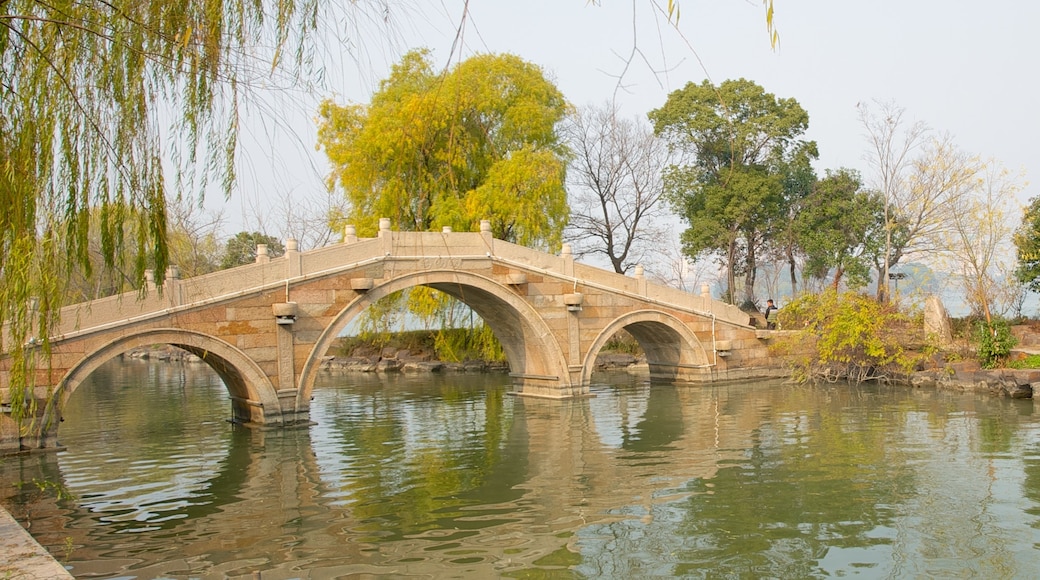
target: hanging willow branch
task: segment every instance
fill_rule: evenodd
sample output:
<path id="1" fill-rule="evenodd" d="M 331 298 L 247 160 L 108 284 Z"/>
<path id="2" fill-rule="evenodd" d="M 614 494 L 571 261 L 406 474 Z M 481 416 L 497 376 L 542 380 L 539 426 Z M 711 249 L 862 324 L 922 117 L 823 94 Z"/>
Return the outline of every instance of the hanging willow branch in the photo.
<path id="1" fill-rule="evenodd" d="M 190 0 L 175 2 L 142 2 L 138 0 L 0 0 L 0 325 L 0 364 L 12 371 L 8 398 L 17 419 L 30 411 L 26 388 L 32 386 L 35 365 L 49 354 L 48 338 L 61 305 L 62 283 L 74 269 L 90 275 L 89 239 L 99 239 L 105 266 L 110 267 L 125 248 L 133 247 L 133 277 L 140 288 L 146 267 L 163 273 L 167 266 L 166 202 L 168 185 L 201 192 L 215 176 L 227 193 L 233 187 L 239 92 L 256 78 L 276 71 L 300 74 L 306 63 L 304 41 L 317 25 L 317 1 L 233 2 Z"/>

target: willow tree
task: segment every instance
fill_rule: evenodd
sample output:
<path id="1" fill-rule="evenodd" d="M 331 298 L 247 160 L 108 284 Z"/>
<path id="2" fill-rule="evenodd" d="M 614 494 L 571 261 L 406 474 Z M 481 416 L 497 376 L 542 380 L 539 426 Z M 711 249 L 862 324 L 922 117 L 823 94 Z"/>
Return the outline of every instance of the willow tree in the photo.
<path id="1" fill-rule="evenodd" d="M 538 67 L 512 55 L 477 55 L 446 71 L 434 71 L 427 51 L 413 51 L 405 55 L 379 87 L 368 106 L 323 103 L 320 110 L 319 142 L 333 166 L 330 182 L 343 190 L 349 205 L 346 218 L 363 234 L 374 234 L 379 217 L 389 217 L 401 230 L 426 231 L 448 226 L 461 231 L 476 231 L 481 219 L 490 219 L 495 237 L 527 245 L 552 248 L 559 244 L 568 214 L 564 182 L 567 155 L 556 128 L 568 109 L 563 96 Z"/>
<path id="2" fill-rule="evenodd" d="M 11 391 L 16 415 L 22 412 L 19 396 L 30 380 L 37 343 L 48 353 L 47 339 L 61 305 L 62 282 L 71 270 L 91 271 L 90 239 L 96 233 L 104 263 L 110 265 L 125 246 L 135 248 L 132 275 L 139 284 L 147 267 L 163 273 L 168 261 L 166 214 L 168 175 L 172 168 L 178 189 L 192 185 L 201 190 L 214 178 L 228 191 L 233 184 L 239 95 L 248 78 L 277 70 L 300 71 L 305 58 L 302 41 L 316 25 L 315 0 L 231 3 L 186 0 L 181 2 L 3 0 L 0 4 L 0 313 L 2 349 L 12 372 Z"/>
<path id="3" fill-rule="evenodd" d="M 348 203 L 342 220 L 355 225 L 360 235 L 374 235 L 379 218 L 388 217 L 399 229 L 414 231 L 438 230 L 445 226 L 460 231 L 476 231 L 482 219 L 488 219 L 495 238 L 545 249 L 558 248 L 568 214 L 564 182 L 567 154 L 556 129 L 569 108 L 562 95 L 538 67 L 511 55 L 477 55 L 459 63 L 449 70 L 434 70 L 427 51 L 412 51 L 405 55 L 379 87 L 368 106 L 323 103 L 320 110 L 319 141 L 332 165 L 331 186 L 341 188 Z M 386 298 L 386 303 L 369 311 L 368 317 L 384 317 L 383 313 L 406 308 L 429 327 L 439 325 L 438 355 L 449 360 L 457 348 L 439 348 L 447 343 L 445 329 L 462 326 L 469 318 L 467 309 L 443 293 L 418 289 Z M 479 326 L 467 336 L 476 350 L 493 351 L 498 346 Z"/>

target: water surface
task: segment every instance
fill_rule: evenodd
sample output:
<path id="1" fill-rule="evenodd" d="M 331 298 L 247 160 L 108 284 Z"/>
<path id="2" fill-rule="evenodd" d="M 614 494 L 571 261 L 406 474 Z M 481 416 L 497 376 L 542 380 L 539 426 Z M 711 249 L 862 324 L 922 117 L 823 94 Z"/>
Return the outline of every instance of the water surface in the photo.
<path id="1" fill-rule="evenodd" d="M 230 402 L 220 380 L 201 364 L 127 360 L 106 364 L 72 396 L 59 435 L 66 451 L 1 460 L 2 504 L 76 575 L 83 578 L 253 578 L 258 571 L 263 579 L 396 577 L 639 578 L 824 578 L 1033 578 L 1040 575 L 1040 423 L 1032 402 L 891 386 L 796 386 L 773 382 L 703 386 L 652 385 L 628 374 L 599 377 L 591 398 L 557 401 L 511 397 L 500 375 L 325 375 L 313 394 L 311 427 L 286 430 L 252 429 L 229 424 Z M 55 481 L 75 497 L 66 500 L 32 482 Z"/>

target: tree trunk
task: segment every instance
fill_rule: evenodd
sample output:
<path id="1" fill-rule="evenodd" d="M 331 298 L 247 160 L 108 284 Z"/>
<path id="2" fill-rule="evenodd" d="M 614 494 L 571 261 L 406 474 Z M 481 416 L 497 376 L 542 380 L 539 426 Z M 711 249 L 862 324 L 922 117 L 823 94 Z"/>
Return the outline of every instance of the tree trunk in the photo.
<path id="1" fill-rule="evenodd" d="M 797 288 L 796 265 L 793 249 L 789 246 L 787 249 L 787 258 L 789 266 L 790 280 L 792 291 L 792 296 L 797 296 L 798 294 Z"/>
<path id="2" fill-rule="evenodd" d="M 743 303 L 754 303 L 754 289 L 757 271 L 757 263 L 752 236 L 750 233 L 747 238 L 746 272 L 744 290 L 744 298 Z"/>
<path id="3" fill-rule="evenodd" d="M 736 240 L 734 236 L 731 236 L 728 247 L 727 254 L 727 299 L 730 304 L 735 304 L 734 296 L 736 282 L 735 277 L 736 245 Z"/>

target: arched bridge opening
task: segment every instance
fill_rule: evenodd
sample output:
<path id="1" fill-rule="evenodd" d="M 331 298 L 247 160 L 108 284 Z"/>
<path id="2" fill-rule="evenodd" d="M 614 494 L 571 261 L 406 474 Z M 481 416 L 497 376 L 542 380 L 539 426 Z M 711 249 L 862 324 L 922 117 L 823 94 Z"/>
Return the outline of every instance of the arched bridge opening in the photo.
<path id="1" fill-rule="evenodd" d="M 282 423 L 285 415 L 280 408 L 276 391 L 260 367 L 239 349 L 218 338 L 194 331 L 174 328 L 163 328 L 144 331 L 118 338 L 89 353 L 65 374 L 49 400 L 43 419 L 42 429 L 45 440 L 55 442 L 62 409 L 75 390 L 100 366 L 118 356 L 136 349 L 162 344 L 178 347 L 195 355 L 214 370 L 226 386 L 231 401 L 233 421 L 245 423 Z"/>
<path id="2" fill-rule="evenodd" d="M 575 395 L 574 389 L 581 389 L 581 385 L 571 385 L 560 347 L 550 329 L 531 305 L 508 287 L 478 274 L 444 270 L 409 273 L 377 285 L 355 299 L 336 315 L 317 341 L 304 367 L 301 379 L 300 402 L 309 400 L 315 381 L 320 360 L 345 328 L 368 308 L 392 293 L 420 286 L 425 286 L 442 292 L 460 301 L 470 308 L 484 321 L 501 344 L 509 365 L 515 391 L 528 395 L 558 398 Z"/>
<path id="3" fill-rule="evenodd" d="M 700 339 L 690 330 L 689 326 L 670 314 L 652 310 L 640 310 L 623 315 L 612 321 L 599 333 L 586 355 L 582 372 L 582 380 L 586 385 L 590 382 L 597 355 L 616 333 L 624 329 L 636 340 L 646 356 L 651 380 L 668 381 L 699 381 L 711 376 L 712 363 Z"/>

